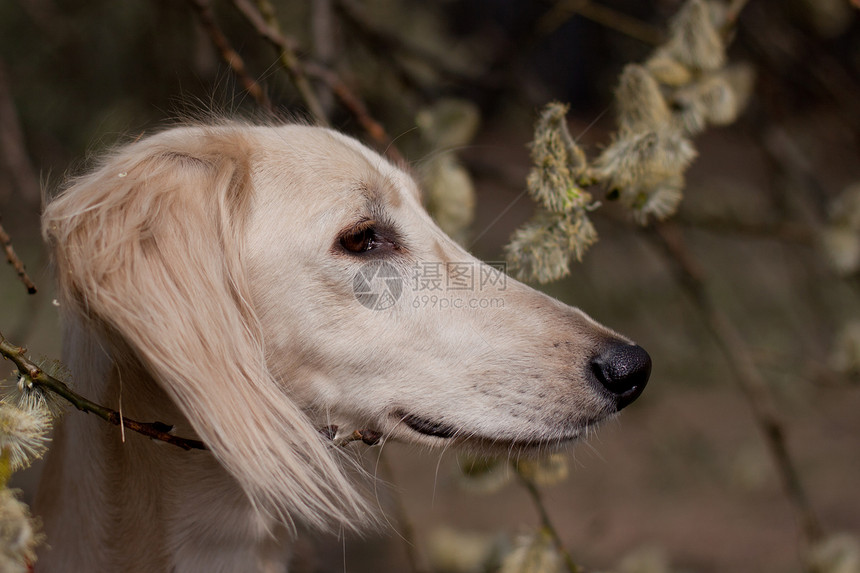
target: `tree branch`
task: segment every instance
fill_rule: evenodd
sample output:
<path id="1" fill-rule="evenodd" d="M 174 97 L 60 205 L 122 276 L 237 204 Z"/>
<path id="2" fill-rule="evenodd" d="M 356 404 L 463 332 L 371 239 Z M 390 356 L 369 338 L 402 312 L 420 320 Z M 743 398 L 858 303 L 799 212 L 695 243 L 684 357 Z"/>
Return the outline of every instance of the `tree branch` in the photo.
<path id="1" fill-rule="evenodd" d="M 372 116 L 364 103 L 336 73 L 316 64 L 309 62 L 306 67 L 309 75 L 325 83 L 341 103 L 354 117 L 366 132 L 383 150 L 385 155 L 396 162 L 405 164 L 406 160 L 394 145 L 393 140 L 382 125 L 376 120 Z"/>
<path id="2" fill-rule="evenodd" d="M 401 492 L 395 487 L 390 487 L 389 494 L 393 500 L 396 522 L 399 527 L 398 535 L 402 539 L 407 559 L 411 573 L 430 573 L 430 568 L 426 564 L 419 550 L 414 524 L 410 518 Z M 397 484 L 393 468 L 385 455 L 385 450 L 380 450 L 378 457 L 378 464 L 388 482 L 393 485 Z"/>
<path id="3" fill-rule="evenodd" d="M 38 291 L 35 285 L 27 274 L 23 263 L 17 255 L 12 246 L 11 239 L 0 222 L 0 240 L 8 262 L 13 267 L 26 288 L 29 294 L 34 294 Z"/>
<path id="4" fill-rule="evenodd" d="M 26 349 L 12 344 L 0 332 L 0 352 L 7 359 L 13 362 L 21 373 L 27 376 L 34 384 L 63 398 L 81 411 L 91 413 L 116 426 L 123 426 L 142 435 L 177 446 L 185 450 L 198 449 L 208 449 L 202 441 L 177 437 L 164 430 L 168 425 L 159 422 L 149 423 L 139 422 L 121 415 L 116 411 L 95 403 L 72 391 L 68 385 L 44 372 L 41 368 L 26 357 Z"/>
<path id="5" fill-rule="evenodd" d="M 805 539 L 810 546 L 823 537 L 820 521 L 810 503 L 787 445 L 784 425 L 779 415 L 772 392 L 755 363 L 747 343 L 732 322 L 714 303 L 707 288 L 704 273 L 684 246 L 681 235 L 675 227 L 664 223 L 655 225 L 649 236 L 661 249 L 674 269 L 681 285 L 695 304 L 725 355 L 750 406 L 756 423 L 771 454 L 784 489 L 794 509 Z"/>
<path id="6" fill-rule="evenodd" d="M 273 114 L 274 109 L 270 100 L 258 82 L 251 77 L 247 70 L 244 61 L 232 46 L 226 36 L 216 22 L 209 0 L 187 0 L 195 11 L 202 26 L 224 62 L 228 65 L 246 90 L 262 108 Z"/>
<path id="7" fill-rule="evenodd" d="M 275 47 L 278 52 L 279 62 L 282 68 L 286 71 L 316 122 L 322 126 L 329 126 L 328 119 L 316 94 L 308 80 L 301 62 L 297 54 L 296 42 L 287 40 L 281 33 L 280 25 L 277 19 L 274 7 L 266 0 L 256 0 L 259 9 L 251 4 L 250 0 L 232 0 L 235 6 L 252 25 L 262 37 Z"/>
<path id="8" fill-rule="evenodd" d="M 96 403 L 76 393 L 64 382 L 46 373 L 37 365 L 26 357 L 26 349 L 12 344 L 0 332 L 0 354 L 15 364 L 19 371 L 41 389 L 56 394 L 70 403 L 82 412 L 91 413 L 116 426 L 122 426 L 152 439 L 165 442 L 179 447 L 185 450 L 199 449 L 204 450 L 208 449 L 203 441 L 179 437 L 169 433 L 170 425 L 160 422 L 144 423 L 122 416 L 119 412 Z M 380 432 L 369 429 L 356 430 L 335 444 L 339 447 L 355 441 L 360 441 L 368 445 L 376 445 L 383 437 Z M 327 440 L 334 441 L 338 426 L 327 426 L 318 430 Z"/>
<path id="9" fill-rule="evenodd" d="M 377 48 L 376 52 L 382 52 L 390 59 L 396 61 L 391 55 L 405 55 L 423 62 L 444 76 L 461 83 L 475 83 L 477 79 L 475 73 L 470 73 L 464 65 L 458 66 L 444 57 L 420 45 L 404 35 L 398 35 L 381 26 L 368 15 L 362 4 L 354 0 L 335 0 L 338 10 L 344 17 L 359 33 L 365 37 L 368 43 Z"/>
<path id="10" fill-rule="evenodd" d="M 330 89 L 345 108 L 351 113 L 366 132 L 384 151 L 389 158 L 398 162 L 405 163 L 405 159 L 393 145 L 393 140 L 381 124 L 372 117 L 364 103 L 334 71 L 312 62 L 302 62 L 297 55 L 297 42 L 285 36 L 277 29 L 268 23 L 264 15 L 247 0 L 233 0 L 236 5 L 261 37 L 273 45 L 282 55 L 286 54 L 286 61 L 282 56 L 280 63 L 292 77 L 300 78 L 307 92 L 302 92 L 306 102 L 312 101 L 319 109 L 320 116 L 325 120 L 324 114 L 317 98 L 307 80 L 308 77 L 321 81 Z M 264 6 L 271 7 L 266 0 L 260 0 Z"/>
<path id="11" fill-rule="evenodd" d="M 312 53 L 314 58 L 324 66 L 331 68 L 335 64 L 338 41 L 338 28 L 334 13 L 333 0 L 311 0 L 311 25 L 310 23 Z M 317 93 L 321 105 L 327 117 L 331 114 L 335 102 L 333 94 L 327 86 L 316 85 Z"/>
<path id="12" fill-rule="evenodd" d="M 585 573 L 584 568 L 575 563 L 569 552 L 565 549 L 557 530 L 551 520 L 544 504 L 541 493 L 534 481 L 525 475 L 519 469 L 516 464 L 513 464 L 515 472 L 528 493 L 539 515 L 542 529 L 550 536 L 556 549 L 561 556 L 569 573 Z"/>
<path id="13" fill-rule="evenodd" d="M 619 11 L 589 0 L 562 0 L 554 4 L 546 15 L 542 17 L 537 27 L 543 34 L 551 34 L 572 16 L 578 15 L 605 27 L 649 45 L 656 46 L 662 44 L 665 38 L 662 32 L 653 26 Z"/>
<path id="14" fill-rule="evenodd" d="M 22 198 L 30 205 L 37 206 L 41 199 L 40 185 L 35 171 L 27 153 L 24 135 L 7 78 L 4 61 L 0 60 L 0 151 L 0 159 L 5 163 Z"/>
<path id="15" fill-rule="evenodd" d="M 350 435 L 337 440 L 336 445 L 343 446 L 351 442 L 360 441 L 368 445 L 376 445 L 383 437 L 381 433 L 377 431 L 369 429 L 354 430 Z M 327 439 L 334 442 L 338 432 L 338 425 L 330 425 L 319 429 L 319 433 Z"/>

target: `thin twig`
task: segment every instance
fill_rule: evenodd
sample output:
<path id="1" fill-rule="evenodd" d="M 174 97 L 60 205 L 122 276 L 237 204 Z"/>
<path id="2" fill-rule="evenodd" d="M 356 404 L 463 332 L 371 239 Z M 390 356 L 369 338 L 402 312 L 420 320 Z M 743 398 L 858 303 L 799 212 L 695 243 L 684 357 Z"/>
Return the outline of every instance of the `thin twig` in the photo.
<path id="1" fill-rule="evenodd" d="M 569 573 L 585 573 L 585 569 L 575 563 L 569 552 L 565 549 L 557 530 L 551 520 L 544 504 L 541 493 L 536 484 L 519 470 L 514 463 L 514 470 L 528 493 L 539 515 L 542 528 L 545 532 L 549 534 L 557 551 L 562 557 Z"/>
<path id="2" fill-rule="evenodd" d="M 399 56 L 403 55 L 409 56 L 426 64 L 442 75 L 459 82 L 473 83 L 478 79 L 474 73 L 470 73 L 464 66 L 457 66 L 441 55 L 427 49 L 404 35 L 393 33 L 382 26 L 366 13 L 365 7 L 360 3 L 354 0 L 335 0 L 338 10 L 351 25 L 366 38 L 368 42 L 374 45 L 389 58 L 393 55 Z"/>
<path id="3" fill-rule="evenodd" d="M 186 450 L 197 449 L 208 449 L 203 441 L 175 436 L 167 431 L 171 426 L 161 422 L 146 423 L 133 420 L 114 410 L 96 403 L 76 393 L 64 382 L 48 374 L 26 357 L 26 349 L 12 344 L 0 332 L 0 354 L 15 364 L 20 372 L 27 376 L 33 384 L 64 399 L 81 411 L 94 414 L 111 424 L 124 427 L 153 439 L 166 442 Z M 337 447 L 356 441 L 360 441 L 368 445 L 376 445 L 383 437 L 380 432 L 369 429 L 356 430 L 336 443 Z M 333 441 L 338 429 L 338 426 L 326 426 L 318 431 L 328 440 Z"/>
<path id="4" fill-rule="evenodd" d="M 197 14 L 200 22 L 224 62 L 228 65 L 239 80 L 244 88 L 262 108 L 268 112 L 272 113 L 274 108 L 268 96 L 258 82 L 251 77 L 242 58 L 231 45 L 228 39 L 217 23 L 208 0 L 187 0 Z"/>
<path id="5" fill-rule="evenodd" d="M 34 169 L 27 152 L 24 133 L 19 120 L 18 114 L 7 77 L 4 61 L 0 60 L 0 151 L 0 161 L 5 163 L 22 198 L 30 205 L 34 206 L 39 205 L 41 198 L 40 185 Z"/>
<path id="6" fill-rule="evenodd" d="M 313 55 L 316 60 L 326 67 L 330 68 L 335 64 L 337 48 L 338 28 L 335 18 L 333 0 L 311 0 L 311 21 L 310 25 Z M 329 88 L 317 82 L 317 93 L 320 104 L 328 117 L 332 111 L 335 103 L 333 94 Z"/>
<path id="7" fill-rule="evenodd" d="M 818 105 L 827 106 L 839 120 L 850 128 L 856 145 L 860 137 L 860 114 L 856 113 L 856 102 L 860 100 L 860 83 L 852 65 L 844 62 L 819 42 L 811 42 L 797 27 L 795 21 L 781 10 L 774 10 L 770 3 L 760 3 L 742 26 L 746 48 L 754 59 L 755 67 L 763 70 L 762 76 L 775 78 L 781 81 L 780 93 L 794 94 L 799 90 L 813 94 Z M 763 101 L 762 110 L 775 125 L 782 126 L 786 124 L 784 107 L 791 96 L 777 99 L 778 95 L 775 91 L 768 99 Z M 767 89 L 759 92 L 763 95 L 774 90 Z M 795 90 L 786 89 L 786 83 Z"/>
<path id="8" fill-rule="evenodd" d="M 393 140 L 382 125 L 372 116 L 364 103 L 336 73 L 316 64 L 309 62 L 306 66 L 308 75 L 323 82 L 329 87 L 340 102 L 353 116 L 372 139 L 383 149 L 386 156 L 398 163 L 405 164 L 406 160 L 394 145 Z"/>
<path id="9" fill-rule="evenodd" d="M 386 155 L 394 161 L 405 163 L 404 158 L 394 146 L 393 141 L 381 124 L 372 117 L 364 103 L 334 71 L 312 62 L 302 62 L 296 57 L 295 70 L 301 70 L 301 76 L 306 81 L 308 77 L 319 80 L 329 87 L 341 103 L 355 118 L 372 139 L 383 149 Z M 260 36 L 268 41 L 282 53 L 297 55 L 297 43 L 284 35 L 267 23 L 263 15 L 246 0 L 233 0 L 241 9 L 251 25 L 255 27 Z M 293 65 L 281 61 L 282 66 Z M 307 84 L 309 92 L 313 92 L 312 88 Z"/>
<path id="10" fill-rule="evenodd" d="M 714 303 L 707 288 L 704 273 L 684 246 L 682 238 L 676 228 L 664 223 L 654 226 L 654 232 L 650 235 L 661 248 L 674 268 L 681 284 L 695 304 L 725 355 L 750 406 L 755 420 L 771 454 L 784 489 L 794 509 L 803 534 L 809 547 L 822 538 L 820 521 L 810 503 L 787 445 L 784 425 L 779 415 L 772 392 L 752 358 L 748 345 L 732 322 Z"/>
<path id="11" fill-rule="evenodd" d="M 278 51 L 279 63 L 289 76 L 316 122 L 320 125 L 327 126 L 329 122 L 316 94 L 309 82 L 296 50 L 296 43 L 289 41 L 281 34 L 280 25 L 273 6 L 266 0 L 257 0 L 257 8 L 248 0 L 233 0 L 233 3 L 264 39 L 268 40 Z"/>
<path id="12" fill-rule="evenodd" d="M 366 429 L 353 430 L 351 434 L 336 441 L 336 445 L 343 446 L 349 443 L 360 441 L 371 446 L 378 444 L 382 438 L 382 434 L 376 430 Z M 325 436 L 329 436 L 330 440 L 334 441 L 337 431 L 337 426 L 329 426 L 319 431 Z"/>
<path id="13" fill-rule="evenodd" d="M 20 372 L 27 376 L 34 384 L 63 398 L 83 412 L 92 413 L 114 425 L 122 426 L 153 439 L 165 442 L 179 447 L 185 450 L 198 449 L 208 449 L 202 441 L 175 436 L 163 430 L 167 425 L 159 422 L 151 423 L 139 422 L 124 416 L 120 416 L 119 412 L 95 403 L 74 392 L 63 382 L 44 372 L 41 368 L 26 357 L 26 349 L 12 344 L 0 332 L 0 354 L 14 363 Z"/>
<path id="14" fill-rule="evenodd" d="M 589 0 L 561 0 L 555 4 L 549 12 L 540 19 L 537 29 L 544 34 L 552 33 L 571 17 L 575 15 L 581 16 L 605 27 L 647 44 L 654 46 L 660 45 L 665 40 L 662 32 L 653 26 L 619 11 Z"/>
<path id="15" fill-rule="evenodd" d="M 179 447 L 185 450 L 199 449 L 204 450 L 208 449 L 203 441 L 179 437 L 169 433 L 170 425 L 162 422 L 145 423 L 133 420 L 112 409 L 96 403 L 76 393 L 64 382 L 46 373 L 36 364 L 26 357 L 27 350 L 11 343 L 0 332 L 0 354 L 15 364 L 20 372 L 41 389 L 55 394 L 64 399 L 81 411 L 94 414 L 113 425 L 124 427 L 155 440 L 162 441 Z M 368 445 L 376 445 L 383 437 L 380 432 L 369 429 L 354 430 L 350 435 L 338 441 L 336 445 L 342 446 L 355 441 L 360 441 Z M 337 426 L 327 426 L 319 430 L 324 437 L 333 441 L 337 431 Z"/>
<path id="16" fill-rule="evenodd" d="M 425 573 L 430 570 L 423 564 L 423 560 L 418 549 L 417 539 L 414 526 L 409 516 L 404 503 L 402 495 L 392 487 L 390 489 L 394 504 L 396 515 L 396 520 L 399 527 L 399 535 L 403 539 L 408 562 L 412 573 Z M 392 484 L 396 484 L 396 481 L 393 468 L 388 461 L 384 451 L 380 451 L 378 458 L 380 467 L 387 481 Z"/>
<path id="17" fill-rule="evenodd" d="M 814 246 L 817 238 L 813 228 L 805 224 L 787 221 L 771 222 L 749 222 L 721 216 L 699 216 L 686 214 L 675 218 L 675 222 L 680 226 L 726 235 L 733 235 L 770 241 L 776 240 L 788 244 L 806 246 Z"/>
<path id="18" fill-rule="evenodd" d="M 23 263 L 17 255 L 14 250 L 11 242 L 11 238 L 0 223 L 0 240 L 8 262 L 14 269 L 26 288 L 29 294 L 34 294 L 38 291 L 35 285 L 27 274 Z"/>

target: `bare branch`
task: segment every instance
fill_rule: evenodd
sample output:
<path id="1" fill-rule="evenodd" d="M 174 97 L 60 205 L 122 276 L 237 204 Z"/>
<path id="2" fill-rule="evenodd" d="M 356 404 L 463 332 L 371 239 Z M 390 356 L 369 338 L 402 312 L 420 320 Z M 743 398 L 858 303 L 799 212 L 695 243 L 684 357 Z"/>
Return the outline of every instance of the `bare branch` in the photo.
<path id="1" fill-rule="evenodd" d="M 309 75 L 324 82 L 333 92 L 342 105 L 352 114 L 362 127 L 377 144 L 384 149 L 384 154 L 394 161 L 401 163 L 406 163 L 405 159 L 393 144 L 393 140 L 382 125 L 376 120 L 372 116 L 364 103 L 337 74 L 321 66 L 309 62 L 306 67 Z"/>
<path id="2" fill-rule="evenodd" d="M 414 525 L 409 515 L 401 492 L 395 487 L 390 487 L 389 493 L 394 503 L 394 509 L 399 530 L 398 534 L 402 540 L 411 573 L 429 573 L 430 569 L 426 564 L 424 559 L 420 552 Z M 397 483 L 394 471 L 385 454 L 385 450 L 379 450 L 378 464 L 386 480 L 393 485 Z"/>
<path id="3" fill-rule="evenodd" d="M 786 493 L 794 509 L 807 543 L 811 546 L 823 536 L 820 521 L 810 503 L 787 445 L 784 425 L 778 413 L 772 392 L 755 363 L 742 336 L 732 322 L 713 302 L 707 288 L 704 273 L 684 246 L 682 238 L 676 228 L 666 224 L 654 225 L 654 232 L 651 236 L 673 266 L 681 284 L 695 304 L 725 355 L 751 408 L 755 420 L 771 454 Z"/>
<path id="4" fill-rule="evenodd" d="M 25 201 L 31 205 L 39 205 L 41 198 L 40 186 L 34 169 L 30 161 L 26 148 L 24 136 L 6 76 L 5 64 L 0 59 L 0 151 L 0 157 L 6 165 L 19 192 Z"/>
<path id="5" fill-rule="evenodd" d="M 281 67 L 286 71 L 317 123 L 324 126 L 330 124 L 316 94 L 309 82 L 297 53 L 297 43 L 291 40 L 287 40 L 281 33 L 274 7 L 266 0 L 256 0 L 260 10 L 251 4 L 250 0 L 233 0 L 233 3 L 264 39 L 268 41 L 278 50 Z"/>
<path id="6" fill-rule="evenodd" d="M 405 162 L 404 158 L 393 145 L 393 141 L 381 124 L 372 117 L 364 103 L 335 72 L 312 62 L 302 62 L 297 55 L 297 41 L 283 35 L 266 21 L 263 14 L 250 4 L 248 0 L 234 0 L 234 2 L 261 36 L 272 44 L 282 55 L 281 64 L 291 76 L 300 78 L 307 87 L 307 95 L 319 107 L 319 103 L 311 87 L 307 82 L 308 77 L 319 80 L 329 87 L 340 102 L 355 118 L 372 139 L 381 147 L 389 158 L 398 162 Z M 260 0 L 270 7 L 265 0 Z M 285 53 L 288 59 L 282 58 Z"/>
<path id="7" fill-rule="evenodd" d="M 12 344 L 0 332 L 0 354 L 14 363 L 20 372 L 27 376 L 34 384 L 65 399 L 81 411 L 94 414 L 112 424 L 118 426 L 122 426 L 153 439 L 165 442 L 179 447 L 185 450 L 198 449 L 208 449 L 202 441 L 175 436 L 166 431 L 170 426 L 159 422 L 149 423 L 138 422 L 125 416 L 121 416 L 119 412 L 95 403 L 72 391 L 68 385 L 44 372 L 41 368 L 26 357 L 26 349 Z"/>
<path id="8" fill-rule="evenodd" d="M 404 35 L 398 35 L 381 26 L 368 15 L 362 4 L 354 0 L 335 0 L 338 11 L 356 30 L 364 36 L 369 44 L 376 48 L 378 52 L 383 52 L 387 54 L 405 55 L 421 61 L 429 66 L 439 73 L 456 81 L 468 83 L 473 83 L 477 82 L 476 74 L 470 73 L 462 63 L 458 66 L 441 55 L 422 46 Z M 397 58 L 393 58 L 396 64 Z"/>
<path id="9" fill-rule="evenodd" d="M 122 415 L 117 411 L 96 403 L 76 393 L 64 382 L 46 373 L 36 364 L 26 357 L 26 349 L 12 344 L 0 332 L 0 354 L 15 364 L 20 372 L 41 389 L 57 395 L 66 400 L 82 412 L 91 413 L 114 425 L 124 427 L 155 440 L 162 441 L 179 447 L 185 450 L 199 449 L 204 450 L 208 449 L 204 442 L 199 440 L 179 437 L 170 433 L 171 425 L 160 422 L 145 423 L 134 420 Z M 382 433 L 369 429 L 354 430 L 350 435 L 338 441 L 335 445 L 342 446 L 355 441 L 360 441 L 368 445 L 376 445 L 382 438 Z M 327 426 L 319 430 L 322 435 L 332 442 L 337 432 L 337 426 Z"/>
<path id="10" fill-rule="evenodd" d="M 537 486 L 532 479 L 523 473 L 516 464 L 512 464 L 516 474 L 528 493 L 540 517 L 542 529 L 550 536 L 556 549 L 563 559 L 565 566 L 570 573 L 585 573 L 584 568 L 575 563 L 569 552 L 565 549 L 557 530 L 549 516 L 542 498 L 541 493 Z"/>
<path id="11" fill-rule="evenodd" d="M 197 14 L 199 21 L 223 60 L 231 69 L 246 90 L 262 108 L 271 113 L 274 109 L 270 100 L 258 82 L 251 77 L 245 65 L 244 61 L 232 46 L 226 36 L 217 23 L 208 0 L 187 0 Z"/>
<path id="12" fill-rule="evenodd" d="M 371 446 L 379 443 L 383 436 L 380 432 L 369 429 L 361 429 L 359 430 L 354 430 L 351 434 L 336 441 L 336 445 L 342 446 L 352 442 L 359 441 Z M 338 425 L 331 425 L 318 429 L 319 433 L 326 439 L 334 442 L 338 432 Z"/>
<path id="13" fill-rule="evenodd" d="M 11 243 L 11 239 L 0 222 L 0 240 L 8 262 L 13 267 L 26 288 L 29 294 L 34 294 L 38 291 L 35 285 L 27 274 L 23 263 L 17 255 L 14 250 Z"/>
<path id="14" fill-rule="evenodd" d="M 539 21 L 538 28 L 543 34 L 549 34 L 553 32 L 574 15 L 578 15 L 627 36 L 653 46 L 660 45 L 665 40 L 662 32 L 653 26 L 619 11 L 589 0 L 561 0 Z"/>
<path id="15" fill-rule="evenodd" d="M 316 60 L 326 67 L 331 68 L 335 62 L 338 45 L 337 25 L 334 15 L 333 0 L 311 0 L 311 20 L 310 27 L 311 31 L 313 55 Z M 327 86 L 316 85 L 319 102 L 328 117 L 335 103 L 333 94 Z"/>

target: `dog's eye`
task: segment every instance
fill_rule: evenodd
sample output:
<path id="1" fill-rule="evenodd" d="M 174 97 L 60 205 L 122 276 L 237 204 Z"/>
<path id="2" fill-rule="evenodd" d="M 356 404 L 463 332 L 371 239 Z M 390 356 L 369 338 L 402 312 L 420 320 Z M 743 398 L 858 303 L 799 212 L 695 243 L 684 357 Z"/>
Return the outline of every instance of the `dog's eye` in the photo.
<path id="1" fill-rule="evenodd" d="M 341 246 L 346 250 L 353 253 L 362 253 L 370 250 L 378 244 L 376 233 L 373 227 L 368 227 L 358 231 L 343 235 L 340 239 Z"/>

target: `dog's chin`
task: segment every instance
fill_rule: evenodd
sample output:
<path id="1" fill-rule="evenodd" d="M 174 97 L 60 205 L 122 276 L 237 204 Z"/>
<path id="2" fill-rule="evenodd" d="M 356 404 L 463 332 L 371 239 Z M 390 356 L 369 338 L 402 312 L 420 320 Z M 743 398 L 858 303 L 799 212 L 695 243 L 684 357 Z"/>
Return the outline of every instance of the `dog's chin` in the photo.
<path id="1" fill-rule="evenodd" d="M 395 413 L 400 428 L 406 427 L 408 435 L 398 432 L 404 438 L 414 441 L 428 442 L 434 445 L 452 443 L 467 447 L 471 446 L 483 449 L 526 450 L 528 449 L 562 447 L 581 438 L 591 429 L 607 418 L 607 415 L 578 421 L 574 424 L 568 424 L 563 428 L 550 431 L 536 432 L 530 436 L 528 431 L 521 431 L 515 436 L 507 436 L 503 433 L 493 436 L 485 435 L 445 423 L 402 412 Z"/>

